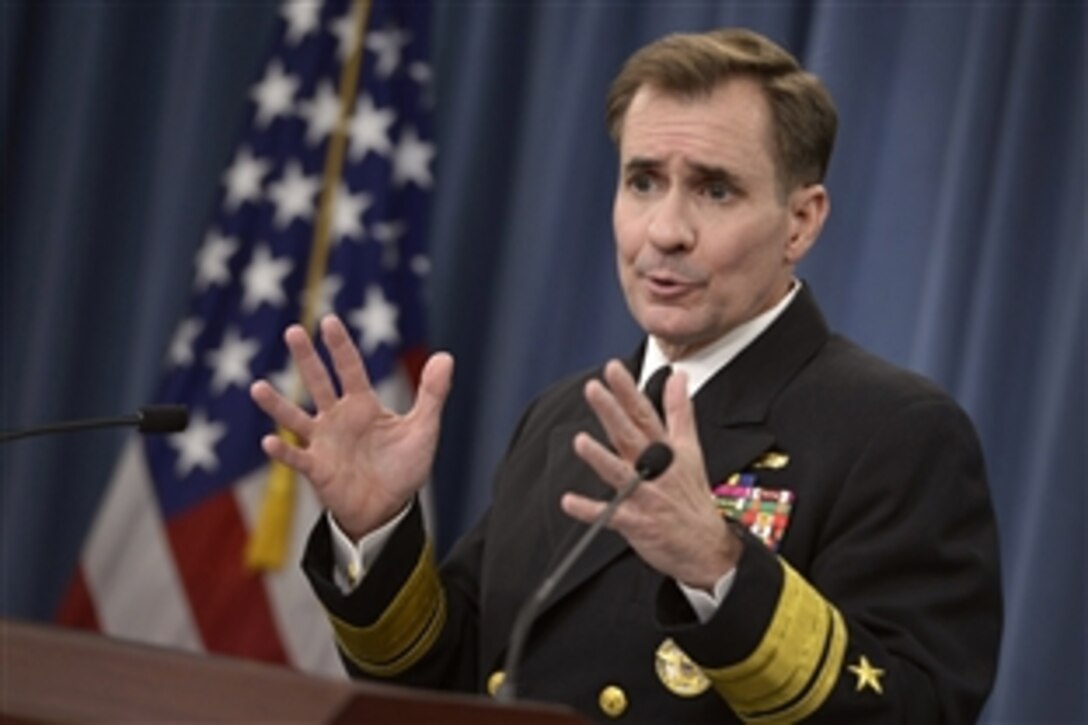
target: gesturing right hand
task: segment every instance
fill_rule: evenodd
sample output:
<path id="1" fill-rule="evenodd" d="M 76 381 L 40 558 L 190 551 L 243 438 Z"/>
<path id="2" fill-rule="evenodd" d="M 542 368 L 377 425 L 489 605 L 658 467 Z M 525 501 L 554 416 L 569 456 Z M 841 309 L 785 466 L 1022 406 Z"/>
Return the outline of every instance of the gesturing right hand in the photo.
<path id="1" fill-rule="evenodd" d="M 284 336 L 305 387 L 317 407 L 313 416 L 262 380 L 252 384 L 251 399 L 283 429 L 297 436 L 298 447 L 278 435 L 265 436 L 261 445 L 268 456 L 287 465 L 310 480 L 322 505 L 329 510 L 345 533 L 356 540 L 394 517 L 429 479 L 439 437 L 441 412 L 451 387 L 453 359 L 447 352 L 431 355 L 423 369 L 415 403 L 406 415 L 398 415 L 383 406 L 372 388 L 361 357 L 342 322 L 331 314 L 321 320 L 320 329 L 343 393 L 338 396 L 329 373 L 303 327 L 292 324 Z"/>

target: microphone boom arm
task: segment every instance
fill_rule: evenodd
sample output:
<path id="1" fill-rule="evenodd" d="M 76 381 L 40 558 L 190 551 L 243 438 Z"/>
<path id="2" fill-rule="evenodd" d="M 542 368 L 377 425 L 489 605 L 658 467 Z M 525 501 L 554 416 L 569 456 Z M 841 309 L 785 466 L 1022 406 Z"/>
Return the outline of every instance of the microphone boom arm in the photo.
<path id="1" fill-rule="evenodd" d="M 141 408 L 137 413 L 119 416 L 94 418 L 60 422 L 38 427 L 26 428 L 0 432 L 0 444 L 25 438 L 84 430 L 120 427 L 137 427 L 141 433 L 166 433 L 184 430 L 188 422 L 188 410 L 183 405 L 152 405 Z"/>
<path id="2" fill-rule="evenodd" d="M 664 443 L 656 442 L 645 449 L 635 464 L 636 473 L 613 498 L 563 558 L 551 574 L 547 576 L 520 610 L 511 631 L 509 648 L 503 666 L 505 676 L 495 699 L 504 702 L 514 702 L 517 694 L 517 670 L 530 628 L 538 613 L 540 608 L 557 585 L 601 530 L 612 518 L 616 510 L 636 489 L 643 481 L 655 478 L 667 468 L 672 459 L 672 451 Z"/>

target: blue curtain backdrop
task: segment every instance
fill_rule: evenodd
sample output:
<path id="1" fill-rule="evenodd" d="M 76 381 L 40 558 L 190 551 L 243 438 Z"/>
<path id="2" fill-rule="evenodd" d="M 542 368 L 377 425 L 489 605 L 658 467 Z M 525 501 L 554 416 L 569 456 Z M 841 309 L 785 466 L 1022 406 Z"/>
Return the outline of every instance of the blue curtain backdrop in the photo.
<path id="1" fill-rule="evenodd" d="M 1081 722 L 1088 719 L 1085 573 L 1086 398 L 1086 169 L 1088 12 L 1078 3 L 600 2 L 437 2 L 434 36 L 439 151 L 430 302 L 433 344 L 453 351 L 459 362 L 435 479 L 442 546 L 471 524 L 488 500 L 491 473 L 522 406 L 550 380 L 632 349 L 638 339 L 615 283 L 609 212 L 617 164 L 602 122 L 606 84 L 634 48 L 668 31 L 746 24 L 786 45 L 827 82 L 841 109 L 841 131 L 829 182 L 834 207 L 828 227 L 802 269 L 834 326 L 876 352 L 936 379 L 966 407 L 978 426 L 985 447 L 1002 536 L 1007 618 L 999 682 L 985 714 L 987 722 Z M 188 289 L 192 263 L 277 14 L 272 3 L 10 2 L 2 3 L 0 254 L 2 427 L 136 409 L 149 396 Z M 8 445 L 0 450 L 0 615 L 49 619 L 63 590 L 120 446 L 121 435 L 105 432 Z"/>

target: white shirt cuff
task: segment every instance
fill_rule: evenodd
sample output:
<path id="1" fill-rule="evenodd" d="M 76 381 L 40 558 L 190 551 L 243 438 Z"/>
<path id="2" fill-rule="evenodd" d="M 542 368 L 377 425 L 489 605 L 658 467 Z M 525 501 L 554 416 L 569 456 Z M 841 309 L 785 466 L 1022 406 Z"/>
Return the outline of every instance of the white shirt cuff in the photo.
<path id="1" fill-rule="evenodd" d="M 379 555 L 395 529 L 412 508 L 410 503 L 396 516 L 384 525 L 365 535 L 356 543 L 341 529 L 331 513 L 326 511 L 326 518 L 332 534 L 332 544 L 334 559 L 333 581 L 344 595 L 348 594 L 356 588 Z"/>
<path id="2" fill-rule="evenodd" d="M 731 589 L 736 575 L 736 569 L 733 568 L 719 579 L 715 584 L 712 592 L 689 587 L 677 581 L 677 585 L 688 600 L 700 622 L 704 624 L 711 619 L 726 597 Z"/>

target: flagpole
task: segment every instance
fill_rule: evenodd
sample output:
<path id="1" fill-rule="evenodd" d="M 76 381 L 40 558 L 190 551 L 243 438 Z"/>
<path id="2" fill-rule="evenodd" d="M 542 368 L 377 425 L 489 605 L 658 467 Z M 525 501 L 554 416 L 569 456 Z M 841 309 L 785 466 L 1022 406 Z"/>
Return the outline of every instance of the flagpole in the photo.
<path id="1" fill-rule="evenodd" d="M 312 331 L 318 322 L 315 318 L 322 282 L 327 270 L 330 244 L 329 233 L 338 187 L 341 181 L 346 141 L 346 126 L 355 104 L 364 53 L 364 40 L 371 7 L 370 0 L 355 0 L 352 4 L 355 40 L 341 73 L 339 87 L 340 113 L 327 149 L 317 216 L 311 245 L 303 294 L 301 325 Z M 260 514 L 250 534 L 245 551 L 245 565 L 252 570 L 272 570 L 281 568 L 285 562 L 293 516 L 296 477 L 293 471 L 281 462 L 273 460 L 261 504 Z M 298 401 L 303 396 L 298 375 L 292 379 L 291 399 Z M 276 433 L 293 445 L 299 443 L 289 431 L 280 427 Z"/>

